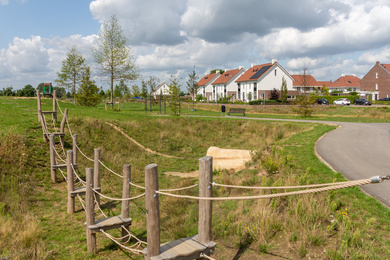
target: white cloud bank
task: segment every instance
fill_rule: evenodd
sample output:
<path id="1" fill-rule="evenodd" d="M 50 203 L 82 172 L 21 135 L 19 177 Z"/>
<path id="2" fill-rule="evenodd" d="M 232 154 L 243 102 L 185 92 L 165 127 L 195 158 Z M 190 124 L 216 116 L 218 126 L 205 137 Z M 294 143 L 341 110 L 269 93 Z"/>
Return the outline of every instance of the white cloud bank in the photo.
<path id="1" fill-rule="evenodd" d="M 165 1 L 117 0 L 95 0 L 90 3 L 90 12 L 101 24 L 115 14 L 129 38 L 138 64 L 146 76 L 157 75 L 162 80 L 168 80 L 168 75 L 173 74 L 180 75 L 185 78 L 195 64 L 198 74 L 202 74 L 214 68 L 235 68 L 241 65 L 247 68 L 253 63 L 266 63 L 275 57 L 290 73 L 301 73 L 304 64 L 318 80 L 335 80 L 342 74 L 355 74 L 361 78 L 377 60 L 390 63 L 390 1 L 384 0 L 371 1 L 351 0 L 326 0 L 322 1 L 302 0 L 261 1 L 255 0 L 240 1 L 226 0 L 169 0 Z M 0 49 L 0 88 L 22 74 L 26 81 L 20 85 L 34 84 L 44 81 L 54 81 L 61 62 L 67 52 L 74 44 L 90 61 L 90 49 L 98 32 L 91 32 L 90 36 L 71 35 L 66 38 L 54 37 L 46 40 L 36 35 L 28 39 L 15 38 L 6 49 Z M 0 0 L 1 5 L 8 2 Z"/>

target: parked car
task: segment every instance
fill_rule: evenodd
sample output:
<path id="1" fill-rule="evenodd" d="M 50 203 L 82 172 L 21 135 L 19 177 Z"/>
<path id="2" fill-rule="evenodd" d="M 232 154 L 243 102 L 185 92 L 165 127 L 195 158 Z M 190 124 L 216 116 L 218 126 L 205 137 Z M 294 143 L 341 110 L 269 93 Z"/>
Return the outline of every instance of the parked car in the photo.
<path id="1" fill-rule="evenodd" d="M 335 105 L 350 105 L 350 100 L 345 98 L 341 98 L 336 100 L 332 103 Z"/>
<path id="2" fill-rule="evenodd" d="M 329 101 L 323 98 L 318 98 L 317 100 L 316 98 L 315 104 L 325 105 L 329 105 L 331 103 Z"/>
<path id="3" fill-rule="evenodd" d="M 390 98 L 382 98 L 380 99 L 378 100 L 380 101 L 390 101 Z"/>
<path id="4" fill-rule="evenodd" d="M 355 99 L 354 104 L 359 105 L 369 105 L 369 107 L 372 103 L 371 102 L 364 99 Z"/>

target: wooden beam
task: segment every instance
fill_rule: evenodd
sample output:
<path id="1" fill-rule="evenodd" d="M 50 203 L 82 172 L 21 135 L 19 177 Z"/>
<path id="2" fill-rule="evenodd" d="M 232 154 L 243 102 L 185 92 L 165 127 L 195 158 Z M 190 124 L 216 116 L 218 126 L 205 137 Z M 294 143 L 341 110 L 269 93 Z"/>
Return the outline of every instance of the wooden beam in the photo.
<path id="1" fill-rule="evenodd" d="M 57 99 L 56 97 L 57 93 L 56 95 L 57 91 L 55 90 L 53 90 L 53 110 L 54 114 L 53 112 L 52 117 L 54 123 L 57 123 L 57 105 L 56 101 Z"/>
<path id="2" fill-rule="evenodd" d="M 75 213 L 75 198 L 76 197 L 72 196 L 71 192 L 74 191 L 74 175 L 72 166 L 73 164 L 73 152 L 72 150 L 68 150 L 67 153 L 67 185 L 68 195 L 67 212 L 68 214 L 72 214 Z"/>
<path id="3" fill-rule="evenodd" d="M 56 164 L 55 151 L 55 136 L 52 134 L 50 134 L 49 137 L 49 144 L 50 156 L 50 160 L 51 168 L 50 166 L 51 178 L 53 183 L 56 183 L 56 169 L 55 167 L 57 163 Z"/>
<path id="4" fill-rule="evenodd" d="M 212 224 L 212 200 L 199 200 L 199 213 L 198 236 L 199 242 L 204 243 L 209 243 L 212 239 L 212 234 L 211 230 Z M 212 186 L 213 178 L 212 173 L 213 165 L 213 159 L 210 155 L 199 159 L 199 197 L 212 197 Z"/>
<path id="5" fill-rule="evenodd" d="M 123 188 L 122 197 L 123 199 L 131 197 L 130 196 L 130 191 L 131 171 L 131 166 L 130 164 L 126 164 L 124 165 L 123 166 Z M 121 210 L 121 217 L 124 219 L 129 218 L 129 200 L 124 200 L 122 201 Z M 123 228 L 122 229 L 122 237 L 126 236 L 127 235 L 127 231 Z M 123 238 L 123 242 L 127 241 L 127 238 Z M 130 228 L 128 227 L 130 226 L 125 226 L 126 229 Z"/>
<path id="6" fill-rule="evenodd" d="M 145 203 L 146 209 L 147 231 L 147 244 L 148 242 L 146 259 L 148 260 L 152 257 L 160 254 L 160 224 L 159 201 L 159 196 L 155 191 L 159 190 L 158 185 L 158 169 L 157 164 L 151 164 L 145 167 Z"/>
<path id="7" fill-rule="evenodd" d="M 94 148 L 94 173 L 93 184 L 95 188 L 100 188 L 100 161 L 99 163 L 101 156 L 101 150 L 100 148 L 96 148 L 95 150 Z M 98 205 L 100 205 L 100 198 L 99 194 L 96 194 L 96 200 Z"/>
<path id="8" fill-rule="evenodd" d="M 87 227 L 90 226 L 95 225 L 94 207 L 94 191 L 90 188 L 93 188 L 93 168 L 86 168 L 86 202 L 85 200 L 86 206 L 86 222 L 87 226 L 86 225 L 87 241 L 87 250 L 89 253 L 96 254 L 97 250 L 96 243 L 96 234 L 92 230 Z"/>

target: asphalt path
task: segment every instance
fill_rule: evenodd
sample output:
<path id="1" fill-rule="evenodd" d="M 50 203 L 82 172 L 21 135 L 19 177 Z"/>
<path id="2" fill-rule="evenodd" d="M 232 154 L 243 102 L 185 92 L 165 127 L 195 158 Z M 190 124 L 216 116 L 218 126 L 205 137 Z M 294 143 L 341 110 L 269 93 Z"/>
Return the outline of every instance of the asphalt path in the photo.
<path id="1" fill-rule="evenodd" d="M 331 124 L 341 126 L 337 129 L 327 133 L 317 141 L 315 149 L 318 157 L 333 170 L 342 174 L 349 180 L 356 180 L 370 178 L 376 176 L 385 176 L 390 174 L 390 123 L 357 123 L 343 122 L 304 120 L 261 118 L 235 117 L 236 118 L 251 120 L 280 121 L 308 122 Z M 390 180 L 386 180 L 379 184 L 370 184 L 361 186 L 363 191 L 380 201 L 386 206 L 390 208 Z"/>
<path id="2" fill-rule="evenodd" d="M 316 151 L 320 158 L 334 170 L 341 173 L 349 180 L 355 180 L 373 177 L 378 175 L 382 176 L 390 174 L 390 123 L 357 123 L 331 122 L 340 126 L 339 128 L 330 132 L 325 134 L 317 143 L 316 147 Z M 385 181 L 379 184 L 371 184 L 360 187 L 370 195 L 380 201 L 388 207 L 390 207 L 390 181 Z"/>

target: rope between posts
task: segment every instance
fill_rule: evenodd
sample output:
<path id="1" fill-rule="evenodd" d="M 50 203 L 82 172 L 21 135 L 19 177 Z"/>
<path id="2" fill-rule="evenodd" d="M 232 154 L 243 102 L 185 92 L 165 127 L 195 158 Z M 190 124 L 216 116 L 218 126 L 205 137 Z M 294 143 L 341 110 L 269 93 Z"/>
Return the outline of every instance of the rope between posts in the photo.
<path id="1" fill-rule="evenodd" d="M 177 191 L 189 189 L 193 188 L 198 186 L 198 184 L 194 184 L 196 185 L 192 185 L 187 187 L 172 189 L 163 189 L 159 191 L 161 191 L 165 192 L 172 191 Z"/>
<path id="2" fill-rule="evenodd" d="M 84 180 L 81 179 L 81 178 L 77 173 L 75 169 L 73 164 L 71 164 L 72 169 L 74 174 L 76 177 L 80 182 L 81 183 L 82 183 L 84 187 L 86 183 Z"/>
<path id="3" fill-rule="evenodd" d="M 101 215 L 103 215 L 106 219 L 107 217 L 107 216 L 103 211 L 100 206 L 98 202 L 97 203 L 96 195 L 97 194 L 93 193 L 94 198 L 94 202 L 97 206 L 97 211 L 98 209 L 101 213 Z"/>
<path id="4" fill-rule="evenodd" d="M 262 195 L 254 196 L 232 197 L 200 197 L 185 195 L 178 195 L 159 191 L 155 191 L 156 193 L 173 197 L 182 198 L 192 199 L 197 200 L 210 200 L 214 201 L 231 200 L 238 200 L 259 199 L 263 199 L 281 197 L 285 196 L 298 195 L 315 193 L 333 190 L 341 189 L 350 187 L 359 186 L 367 184 L 372 183 L 372 179 L 362 179 L 364 180 L 346 182 L 342 185 L 338 185 L 329 187 L 324 187 L 315 189 L 307 190 L 303 190 L 283 193 L 271 194 Z"/>
<path id="5" fill-rule="evenodd" d="M 79 152 L 87 159 L 93 162 L 94 160 L 85 155 L 81 150 L 77 144 L 75 145 Z"/>
<path id="6" fill-rule="evenodd" d="M 320 184 L 303 185 L 297 186 L 275 186 L 269 187 L 271 186 L 263 187 L 255 187 L 245 186 L 229 185 L 214 183 L 216 182 L 210 183 L 210 184 L 214 186 L 225 187 L 231 188 L 246 189 L 260 189 L 264 190 L 283 189 L 294 189 L 309 188 L 322 187 L 327 186 L 331 186 L 340 185 L 346 183 L 345 181 L 343 182 L 339 182 Z"/>
<path id="7" fill-rule="evenodd" d="M 127 231 L 130 236 L 134 238 L 138 241 L 138 243 L 147 245 L 147 242 L 140 240 L 139 238 L 132 234 L 131 233 L 124 225 L 120 226 L 126 231 Z"/>
<path id="8" fill-rule="evenodd" d="M 101 229 L 100 228 L 100 232 L 101 232 L 107 236 L 107 237 L 118 245 L 127 250 L 137 254 L 143 254 L 143 251 L 136 249 L 131 248 L 123 245 L 115 240 L 115 238 L 109 234 L 103 231 L 105 230 Z"/>
<path id="9" fill-rule="evenodd" d="M 68 126 L 68 131 L 69 129 L 70 136 L 73 136 L 72 132 L 70 128 L 69 121 L 68 123 L 68 119 L 66 116 L 66 122 Z M 59 109 L 62 115 L 64 115 L 64 114 L 59 104 L 58 99 L 56 99 L 57 106 Z"/>
<path id="10" fill-rule="evenodd" d="M 68 182 L 67 178 L 66 177 L 61 169 L 58 169 L 62 175 L 65 181 Z"/>
<path id="11" fill-rule="evenodd" d="M 78 198 L 84 210 L 85 211 L 86 211 L 85 204 L 84 206 L 84 201 L 82 199 L 79 194 L 77 194 L 77 198 Z"/>
<path id="12" fill-rule="evenodd" d="M 97 194 L 107 199 L 113 200 L 116 201 L 128 201 L 136 199 L 141 197 L 145 195 L 145 193 L 143 193 L 137 196 L 130 198 L 114 198 L 106 196 L 100 193 L 95 189 L 91 187 L 92 190 Z"/>
<path id="13" fill-rule="evenodd" d="M 56 150 L 55 146 L 52 145 L 52 147 L 56 154 L 62 162 L 66 163 L 66 159 L 65 161 L 61 156 L 60 154 L 59 156 L 59 154 Z"/>
<path id="14" fill-rule="evenodd" d="M 112 173 L 121 178 L 122 178 L 124 177 L 119 174 L 115 172 L 109 168 L 100 160 L 97 161 L 105 168 Z"/>
<path id="15" fill-rule="evenodd" d="M 145 187 L 140 186 L 136 184 L 129 181 L 129 184 L 138 188 L 145 190 Z"/>

